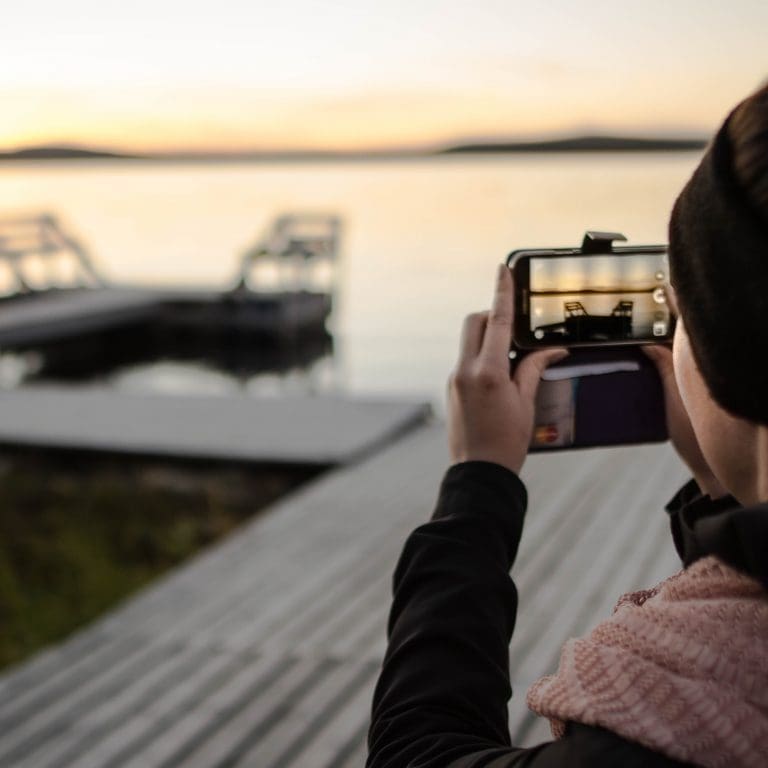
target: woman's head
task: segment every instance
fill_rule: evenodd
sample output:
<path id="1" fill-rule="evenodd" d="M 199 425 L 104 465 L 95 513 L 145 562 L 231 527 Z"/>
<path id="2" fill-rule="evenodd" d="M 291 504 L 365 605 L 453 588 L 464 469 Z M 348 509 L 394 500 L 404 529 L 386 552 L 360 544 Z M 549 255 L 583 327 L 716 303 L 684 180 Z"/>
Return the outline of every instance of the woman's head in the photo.
<path id="1" fill-rule="evenodd" d="M 675 339 L 675 369 L 681 393 L 704 454 L 720 482 L 740 499 L 768 496 L 768 356 L 768 85 L 741 103 L 727 118 L 695 173 L 676 202 L 670 222 L 670 267 L 681 319 Z"/>

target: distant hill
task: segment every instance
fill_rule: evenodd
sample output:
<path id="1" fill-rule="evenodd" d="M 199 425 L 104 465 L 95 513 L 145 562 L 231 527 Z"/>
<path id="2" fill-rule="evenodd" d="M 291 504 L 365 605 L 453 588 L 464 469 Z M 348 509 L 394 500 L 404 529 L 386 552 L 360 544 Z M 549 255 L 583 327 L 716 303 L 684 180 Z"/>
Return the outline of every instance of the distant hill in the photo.
<path id="1" fill-rule="evenodd" d="M 545 141 L 485 143 L 459 145 L 442 150 L 441 154 L 470 153 L 540 152 L 615 151 L 653 151 L 698 150 L 703 149 L 707 144 L 706 140 L 693 138 L 685 139 L 616 137 L 606 136 L 586 136 Z"/>
<path id="2" fill-rule="evenodd" d="M 327 151 L 315 150 L 232 152 L 179 152 L 151 153 L 139 155 L 65 146 L 41 146 L 0 153 L 0 161 L 33 160 L 143 159 L 148 161 L 181 162 L 318 161 L 392 159 L 454 154 L 605 151 L 661 151 L 702 150 L 706 145 L 706 140 L 695 138 L 680 139 L 660 138 L 643 138 L 600 136 L 587 136 L 561 139 L 526 142 L 496 142 L 464 144 L 436 150 Z"/>
<path id="3" fill-rule="evenodd" d="M 82 148 L 68 147 L 43 146 L 41 147 L 31 147 L 9 152 L 0 152 L 0 160 L 59 159 L 90 159 L 105 158 L 128 159 L 136 156 L 130 155 Z"/>

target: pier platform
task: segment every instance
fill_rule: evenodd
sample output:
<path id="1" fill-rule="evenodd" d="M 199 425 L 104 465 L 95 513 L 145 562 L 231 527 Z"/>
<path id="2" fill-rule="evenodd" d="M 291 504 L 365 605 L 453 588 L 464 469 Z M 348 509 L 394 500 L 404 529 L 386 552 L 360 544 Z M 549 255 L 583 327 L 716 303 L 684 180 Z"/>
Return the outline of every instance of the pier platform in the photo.
<path id="1" fill-rule="evenodd" d="M 28 347 L 42 343 L 53 342 L 90 333 L 111 329 L 119 325 L 143 322 L 158 311 L 164 299 L 164 294 L 151 289 L 111 288 L 84 288 L 79 290 L 56 291 L 4 299 L 0 304 L 0 348 Z"/>
<path id="2" fill-rule="evenodd" d="M 230 288 L 211 289 L 147 287 L 113 284 L 100 273 L 86 247 L 63 228 L 54 214 L 42 213 L 34 215 L 0 216 L 0 260 L 5 282 L 0 291 L 0 351 L 46 348 L 66 340 L 88 338 L 127 327 L 133 330 L 183 330 L 209 334 L 214 329 L 225 333 L 242 332 L 279 341 L 295 341 L 298 334 L 324 333 L 335 290 L 335 269 L 341 232 L 341 219 L 331 214 L 284 214 L 275 220 L 270 230 L 247 250 Z"/>
<path id="3" fill-rule="evenodd" d="M 339 397 L 327 395 L 305 396 L 256 397 L 247 395 L 199 395 L 135 394 L 104 387 L 61 387 L 38 385 L 0 392 L 0 445 L 63 450 L 77 450 L 198 460 L 268 464 L 337 465 L 359 460 L 399 435 L 423 423 L 432 411 L 426 403 L 380 399 Z"/>
<path id="4" fill-rule="evenodd" d="M 322 332 L 331 308 L 331 298 L 329 294 L 306 292 L 263 292 L 222 290 L 145 288 L 125 286 L 105 286 L 42 292 L 0 299 L 0 349 L 9 350 L 38 348 L 68 340 L 89 337 L 128 327 L 208 332 L 212 330 L 237 331 L 278 340 L 294 337 L 299 333 Z"/>
<path id="5" fill-rule="evenodd" d="M 75 636 L 0 677 L 0 766 L 26 768 L 78 767 L 184 768 L 361 768 L 365 760 L 365 740 L 372 691 L 384 651 L 392 572 L 406 535 L 430 515 L 447 458 L 444 427 L 435 423 L 418 429 L 359 463 L 332 471 L 271 507 L 224 541 L 190 561 Z M 514 572 L 520 595 L 520 610 L 511 652 L 514 695 L 509 715 L 513 741 L 531 744 L 548 737 L 546 724 L 529 716 L 523 702 L 525 689 L 535 678 L 555 668 L 561 643 L 608 615 L 620 592 L 658 582 L 678 568 L 662 506 L 687 476 L 670 447 L 658 445 L 530 456 L 523 473 L 530 495 L 526 528 Z"/>

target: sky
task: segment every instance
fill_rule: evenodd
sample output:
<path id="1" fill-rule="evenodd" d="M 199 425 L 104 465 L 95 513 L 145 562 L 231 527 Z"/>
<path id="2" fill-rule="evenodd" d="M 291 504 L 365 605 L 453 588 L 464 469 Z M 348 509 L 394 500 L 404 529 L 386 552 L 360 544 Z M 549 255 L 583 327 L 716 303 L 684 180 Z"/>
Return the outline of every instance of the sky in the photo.
<path id="1" fill-rule="evenodd" d="M 706 135 L 712 132 L 729 108 L 768 77 L 765 37 L 768 29 L 768 1 L 756 0 L 645 0 L 642 4 L 584 0 L 230 0 L 5 0 L 0 29 L 0 150 L 39 144 L 76 144 L 126 150 L 183 150 L 378 149 L 442 145 L 459 141 L 559 136 L 576 133 Z"/>

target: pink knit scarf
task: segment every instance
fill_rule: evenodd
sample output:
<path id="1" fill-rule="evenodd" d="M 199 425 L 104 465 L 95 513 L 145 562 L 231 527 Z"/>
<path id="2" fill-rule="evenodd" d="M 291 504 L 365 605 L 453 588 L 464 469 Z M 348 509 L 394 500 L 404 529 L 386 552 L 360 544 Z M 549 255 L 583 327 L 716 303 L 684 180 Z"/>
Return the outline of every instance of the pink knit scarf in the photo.
<path id="1" fill-rule="evenodd" d="M 599 726 L 670 757 L 709 768 L 768 767 L 768 595 L 759 582 L 739 572 L 714 557 L 706 557 L 650 590 L 627 594 L 620 599 L 611 618 L 600 623 L 588 636 L 567 641 L 563 648 L 558 672 L 535 683 L 528 691 L 527 704 L 536 713 L 550 719 L 554 737 L 562 738 L 567 721 Z"/>

